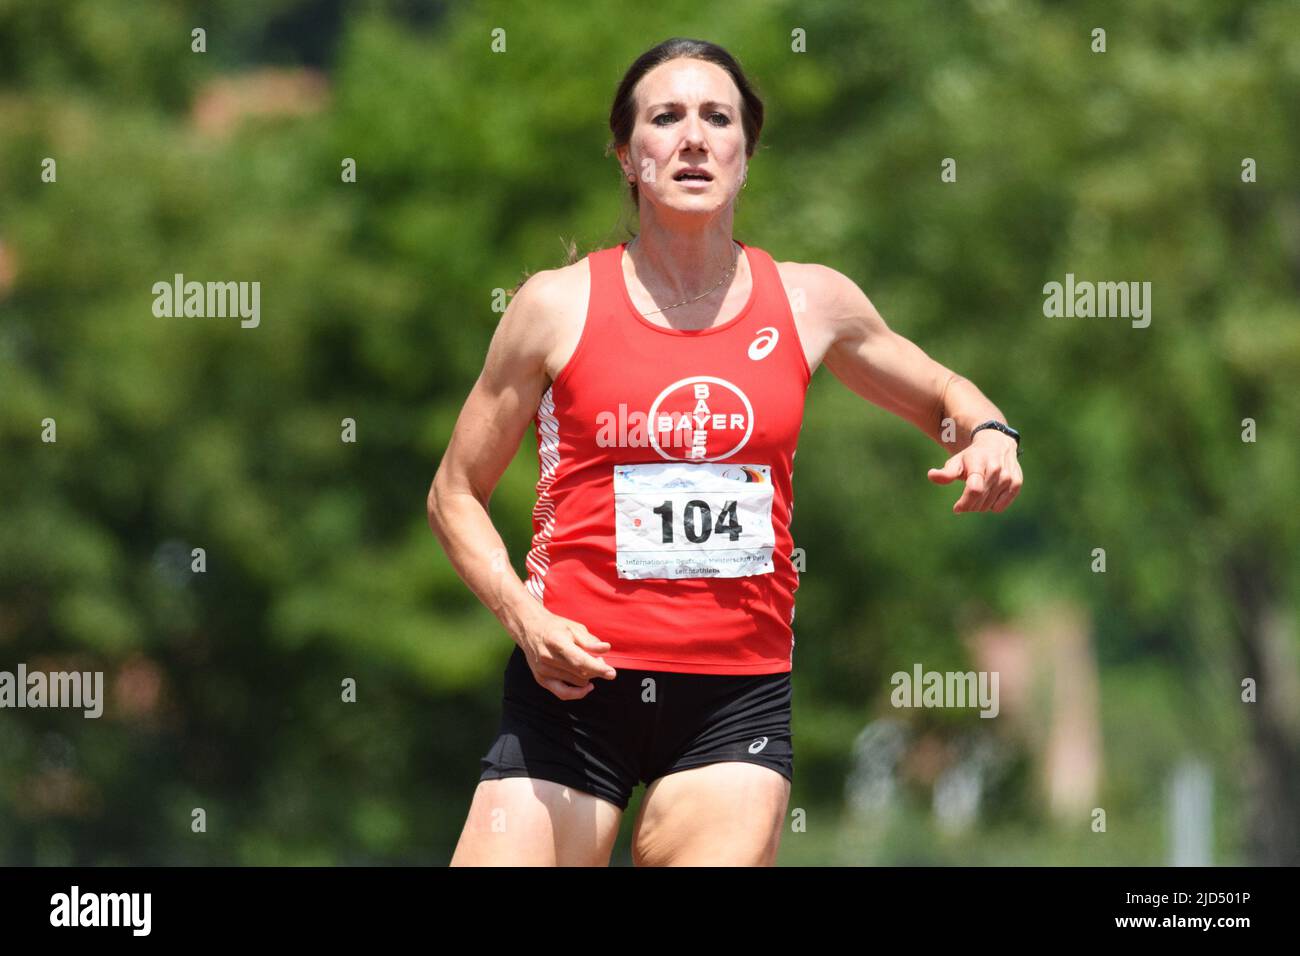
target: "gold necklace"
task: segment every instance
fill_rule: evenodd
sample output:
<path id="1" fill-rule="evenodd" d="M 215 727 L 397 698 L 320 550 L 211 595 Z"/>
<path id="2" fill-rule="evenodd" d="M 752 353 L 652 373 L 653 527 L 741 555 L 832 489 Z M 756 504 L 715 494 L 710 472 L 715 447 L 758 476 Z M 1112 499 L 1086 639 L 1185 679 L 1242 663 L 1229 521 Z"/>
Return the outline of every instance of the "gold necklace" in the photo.
<path id="1" fill-rule="evenodd" d="M 740 249 L 737 244 L 732 265 L 717 283 L 704 293 L 678 303 L 644 313 L 644 315 L 653 314 L 684 305 L 702 298 L 710 294 L 714 291 L 733 273 L 738 262 Z M 633 245 L 639 240 L 639 236 L 633 238 Z M 630 256 L 630 245 L 627 250 Z"/>

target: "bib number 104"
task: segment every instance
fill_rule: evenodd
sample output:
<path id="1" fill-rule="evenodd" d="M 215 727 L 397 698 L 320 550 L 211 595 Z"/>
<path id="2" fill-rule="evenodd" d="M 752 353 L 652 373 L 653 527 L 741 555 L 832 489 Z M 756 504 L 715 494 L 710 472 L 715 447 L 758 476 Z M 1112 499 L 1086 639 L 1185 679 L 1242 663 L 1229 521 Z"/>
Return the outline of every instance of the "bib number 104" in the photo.
<path id="1" fill-rule="evenodd" d="M 693 543 L 702 543 L 709 540 L 713 534 L 726 534 L 733 543 L 739 539 L 743 529 L 737 518 L 737 502 L 733 500 L 726 502 L 715 520 L 708 502 L 698 499 L 692 499 L 686 503 L 682 510 L 682 530 L 686 539 Z M 662 543 L 669 544 L 674 542 L 674 509 L 672 500 L 665 500 L 662 504 L 652 509 L 653 513 L 662 518 Z"/>

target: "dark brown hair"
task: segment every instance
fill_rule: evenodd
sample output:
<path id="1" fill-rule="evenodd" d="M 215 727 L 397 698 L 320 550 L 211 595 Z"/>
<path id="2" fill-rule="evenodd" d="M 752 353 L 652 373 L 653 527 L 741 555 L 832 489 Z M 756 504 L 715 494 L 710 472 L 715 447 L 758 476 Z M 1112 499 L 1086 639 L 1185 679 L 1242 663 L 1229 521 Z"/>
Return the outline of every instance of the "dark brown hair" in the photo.
<path id="1" fill-rule="evenodd" d="M 615 150 L 629 142 L 636 122 L 635 87 L 644 75 L 661 64 L 677 58 L 697 59 L 717 65 L 729 74 L 741 94 L 741 121 L 744 134 L 746 158 L 752 157 L 757 147 L 764 119 L 764 106 L 761 98 L 736 59 L 725 49 L 711 42 L 689 38 L 675 37 L 664 41 L 639 56 L 625 73 L 615 94 L 609 117 L 609 127 L 614 137 L 606 145 L 605 156 L 616 155 Z M 566 243 L 567 266 L 581 258 L 574 239 Z M 637 182 L 628 183 L 628 190 L 634 208 L 640 207 Z M 526 275 L 511 291 L 512 296 L 528 279 Z"/>

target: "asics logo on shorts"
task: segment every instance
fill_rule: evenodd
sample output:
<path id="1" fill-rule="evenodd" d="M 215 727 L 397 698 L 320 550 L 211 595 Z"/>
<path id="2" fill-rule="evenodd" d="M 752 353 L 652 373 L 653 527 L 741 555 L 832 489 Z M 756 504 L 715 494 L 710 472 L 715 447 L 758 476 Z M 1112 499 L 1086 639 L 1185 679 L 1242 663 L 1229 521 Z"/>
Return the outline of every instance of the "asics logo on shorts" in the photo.
<path id="1" fill-rule="evenodd" d="M 748 747 L 748 751 L 752 754 L 756 754 L 763 750 L 768 742 L 768 737 L 764 736 L 756 740 Z"/>
<path id="2" fill-rule="evenodd" d="M 766 357 L 775 347 L 779 339 L 779 330 L 771 326 L 760 328 L 758 337 L 749 345 L 747 354 L 753 360 L 757 361 Z"/>

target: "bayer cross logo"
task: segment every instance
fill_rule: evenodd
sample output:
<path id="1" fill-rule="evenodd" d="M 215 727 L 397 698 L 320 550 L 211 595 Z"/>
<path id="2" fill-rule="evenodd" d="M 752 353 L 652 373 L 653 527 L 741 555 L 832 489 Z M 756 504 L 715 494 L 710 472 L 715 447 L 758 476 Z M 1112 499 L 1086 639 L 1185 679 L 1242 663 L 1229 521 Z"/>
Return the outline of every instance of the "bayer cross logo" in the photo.
<path id="1" fill-rule="evenodd" d="M 681 379 L 666 387 L 652 403 L 647 418 L 647 433 L 650 444 L 662 458 L 672 461 L 708 462 L 721 460 L 736 454 L 745 446 L 753 431 L 754 419 L 752 403 L 740 388 L 721 378 L 701 375 Z"/>

